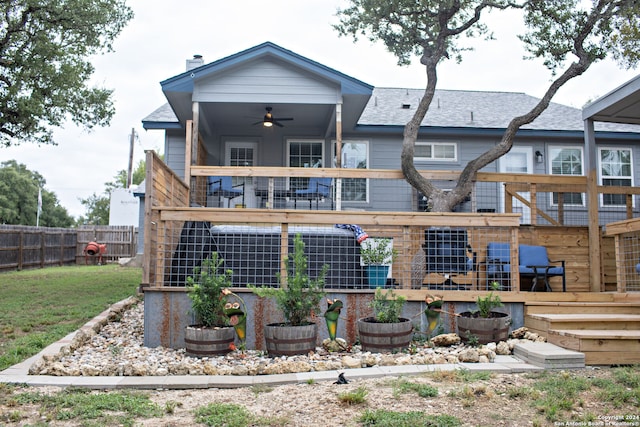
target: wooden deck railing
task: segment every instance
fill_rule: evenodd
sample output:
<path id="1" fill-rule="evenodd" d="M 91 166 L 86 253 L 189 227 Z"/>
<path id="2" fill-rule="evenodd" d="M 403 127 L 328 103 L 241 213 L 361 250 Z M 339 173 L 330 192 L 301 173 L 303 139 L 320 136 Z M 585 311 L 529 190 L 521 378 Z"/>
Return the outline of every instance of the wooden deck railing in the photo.
<path id="1" fill-rule="evenodd" d="M 605 236 L 613 236 L 615 240 L 615 251 L 617 292 L 640 291 L 640 219 L 636 219 L 626 220 L 608 224 L 605 231 Z"/>
<path id="2" fill-rule="evenodd" d="M 514 213 L 514 201 L 517 200 L 531 210 L 531 224 L 535 226 L 541 218 L 553 225 L 561 226 L 565 224 L 566 205 L 562 194 L 571 193 L 587 193 L 587 180 L 585 176 L 571 176 L 478 172 L 475 183 L 496 183 L 504 186 L 506 196 L 504 209 L 505 213 Z M 395 179 L 403 181 L 404 177 L 401 170 L 372 169 L 264 167 L 196 166 L 192 166 L 190 172 L 197 182 L 204 182 L 207 176 L 217 176 L 285 178 L 296 177 L 331 177 L 337 180 L 339 189 L 339 180 L 355 178 L 365 179 L 390 180 Z M 624 208 L 626 219 L 634 218 L 634 206 L 633 197 L 640 195 L 640 187 L 616 186 L 596 186 L 596 197 L 603 195 L 625 195 Z M 460 171 L 420 170 L 421 175 L 429 180 L 454 183 L 460 175 Z M 556 218 L 547 212 L 542 211 L 536 202 L 542 193 L 557 193 Z M 475 192 L 471 195 L 471 211 L 476 212 L 478 196 Z M 337 211 L 341 208 L 340 191 L 335 194 Z M 529 200 L 518 193 L 529 192 Z M 196 198 L 202 199 L 202 194 Z"/>

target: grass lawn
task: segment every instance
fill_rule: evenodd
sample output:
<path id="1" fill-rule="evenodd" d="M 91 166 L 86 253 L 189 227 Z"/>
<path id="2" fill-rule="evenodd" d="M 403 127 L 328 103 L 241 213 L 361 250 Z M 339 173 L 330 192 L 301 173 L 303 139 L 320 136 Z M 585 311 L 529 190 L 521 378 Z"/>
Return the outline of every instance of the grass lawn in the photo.
<path id="1" fill-rule="evenodd" d="M 102 266 L 85 266 L 53 267 L 42 269 L 0 273 L 0 371 L 5 369 L 37 353 L 45 347 L 72 332 L 106 309 L 112 304 L 135 294 L 142 277 L 142 270 L 138 268 L 124 268 L 117 265 L 106 265 Z"/>

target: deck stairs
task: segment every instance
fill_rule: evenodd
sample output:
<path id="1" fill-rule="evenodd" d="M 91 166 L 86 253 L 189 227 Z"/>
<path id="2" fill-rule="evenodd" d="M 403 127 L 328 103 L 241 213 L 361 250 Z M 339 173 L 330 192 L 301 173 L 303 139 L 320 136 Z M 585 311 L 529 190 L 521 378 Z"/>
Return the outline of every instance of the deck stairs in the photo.
<path id="1" fill-rule="evenodd" d="M 585 365 L 601 365 L 640 364 L 640 298 L 634 298 L 629 300 L 621 301 L 556 302 L 526 302 L 524 326 L 546 338 L 548 342 L 570 350 L 578 351 L 585 355 Z"/>

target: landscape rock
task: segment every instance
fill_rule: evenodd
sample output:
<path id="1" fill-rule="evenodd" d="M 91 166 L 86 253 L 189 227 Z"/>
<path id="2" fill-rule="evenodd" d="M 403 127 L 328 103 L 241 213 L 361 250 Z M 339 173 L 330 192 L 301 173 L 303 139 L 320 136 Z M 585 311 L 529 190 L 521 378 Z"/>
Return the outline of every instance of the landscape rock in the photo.
<path id="1" fill-rule="evenodd" d="M 511 349 L 508 343 L 503 341 L 502 341 L 497 344 L 496 349 L 496 354 L 501 355 L 507 355 L 511 354 Z"/>
<path id="2" fill-rule="evenodd" d="M 477 363 L 479 360 L 479 353 L 477 349 L 473 348 L 468 348 L 466 349 L 465 349 L 459 353 L 458 358 L 460 362 L 471 363 Z"/>
<path id="3" fill-rule="evenodd" d="M 431 341 L 433 345 L 437 346 L 446 347 L 454 345 L 459 344 L 461 340 L 457 334 L 453 333 L 447 334 L 442 334 L 432 338 Z"/>
<path id="4" fill-rule="evenodd" d="M 342 366 L 345 368 L 353 369 L 362 367 L 362 363 L 361 359 L 350 356 L 344 356 L 342 359 Z"/>
<path id="5" fill-rule="evenodd" d="M 331 353 L 332 352 L 343 352 L 348 350 L 349 346 L 347 342 L 342 338 L 336 338 L 334 341 L 328 338 L 322 341 L 322 348 L 327 351 Z"/>

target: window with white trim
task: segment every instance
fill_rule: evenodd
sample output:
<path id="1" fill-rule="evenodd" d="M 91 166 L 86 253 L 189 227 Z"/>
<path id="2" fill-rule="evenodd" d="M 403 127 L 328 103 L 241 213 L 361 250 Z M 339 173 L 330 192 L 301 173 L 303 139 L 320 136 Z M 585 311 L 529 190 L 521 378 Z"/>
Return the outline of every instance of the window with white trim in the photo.
<path id="1" fill-rule="evenodd" d="M 369 165 L 369 145 L 368 141 L 348 141 L 346 140 L 342 142 L 341 157 L 341 164 L 342 168 L 368 169 Z M 369 180 L 365 178 L 342 178 L 342 184 L 341 197 L 343 201 L 358 202 L 364 202 L 368 201 L 368 186 Z M 335 159 L 336 145 L 335 140 L 332 145 L 333 155 Z"/>
<path id="2" fill-rule="evenodd" d="M 324 151 L 324 141 L 320 140 L 289 140 L 287 143 L 287 162 L 289 167 L 323 167 Z M 309 178 L 295 177 L 289 178 L 289 186 L 290 190 L 304 189 L 308 187 Z"/>
<path id="3" fill-rule="evenodd" d="M 225 144 L 225 164 L 229 166 L 249 167 L 257 165 L 257 159 L 258 143 L 249 141 L 227 141 Z M 233 185 L 236 185 L 240 183 L 250 184 L 253 180 L 248 177 L 233 177 Z"/>
<path id="4" fill-rule="evenodd" d="M 457 161 L 457 143 L 429 142 L 416 142 L 414 150 L 414 160 L 419 161 Z"/>
<path id="5" fill-rule="evenodd" d="M 633 185 L 632 181 L 633 173 L 632 168 L 633 164 L 631 148 L 619 148 L 599 147 L 599 161 L 600 181 L 601 185 L 612 186 L 627 186 L 629 187 Z M 604 206 L 626 206 L 626 196 L 623 194 L 601 194 L 601 204 Z"/>
<path id="6" fill-rule="evenodd" d="M 583 152 L 582 147 L 549 147 L 550 170 L 552 175 L 583 175 Z M 563 193 L 563 205 L 584 206 L 584 198 L 583 193 Z M 557 206 L 559 198 L 559 194 L 554 192 L 552 195 L 552 204 Z"/>

